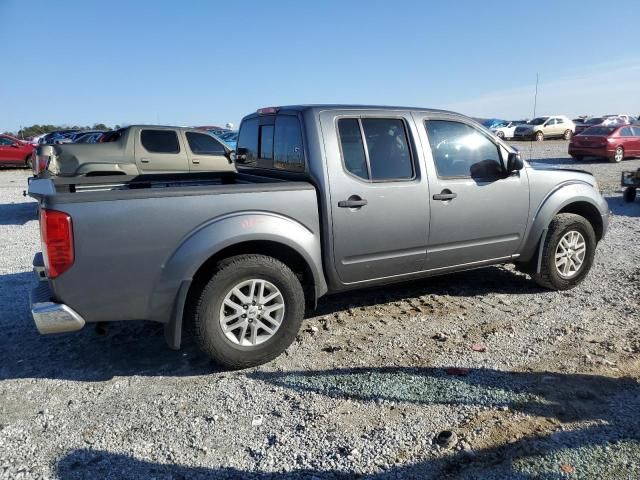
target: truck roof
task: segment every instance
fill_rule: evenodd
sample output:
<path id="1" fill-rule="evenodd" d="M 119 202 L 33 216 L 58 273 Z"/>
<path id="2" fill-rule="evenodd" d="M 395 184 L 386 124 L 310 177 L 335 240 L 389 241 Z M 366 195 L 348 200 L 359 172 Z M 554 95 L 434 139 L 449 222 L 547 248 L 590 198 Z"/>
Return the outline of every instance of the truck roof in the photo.
<path id="1" fill-rule="evenodd" d="M 445 113 L 461 115 L 455 112 L 439 109 L 419 107 L 396 106 L 384 105 L 369 105 L 347 104 L 300 104 L 298 105 L 287 105 L 262 108 L 258 110 L 259 111 L 246 116 L 257 115 L 262 110 L 271 110 L 276 109 L 279 111 L 302 111 L 313 110 L 319 112 L 329 110 L 347 110 L 351 109 L 364 110 L 392 110 L 396 111 L 400 110 L 405 111 L 416 111 L 440 113 Z"/>

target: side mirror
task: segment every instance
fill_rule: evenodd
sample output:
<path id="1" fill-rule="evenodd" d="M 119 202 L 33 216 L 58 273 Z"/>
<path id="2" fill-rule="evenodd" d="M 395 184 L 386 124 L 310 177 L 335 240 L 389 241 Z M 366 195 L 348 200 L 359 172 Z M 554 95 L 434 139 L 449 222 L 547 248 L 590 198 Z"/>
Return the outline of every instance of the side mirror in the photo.
<path id="1" fill-rule="evenodd" d="M 235 160 L 237 161 L 241 161 L 246 160 L 247 150 L 247 148 L 237 148 L 235 151 Z"/>
<path id="2" fill-rule="evenodd" d="M 11 146 L 14 148 L 20 148 L 20 144 L 18 143 L 13 143 Z"/>
<path id="3" fill-rule="evenodd" d="M 524 163 L 521 157 L 519 152 L 511 152 L 508 154 L 507 169 L 508 173 L 512 173 L 512 172 L 521 170 L 524 166 Z"/>

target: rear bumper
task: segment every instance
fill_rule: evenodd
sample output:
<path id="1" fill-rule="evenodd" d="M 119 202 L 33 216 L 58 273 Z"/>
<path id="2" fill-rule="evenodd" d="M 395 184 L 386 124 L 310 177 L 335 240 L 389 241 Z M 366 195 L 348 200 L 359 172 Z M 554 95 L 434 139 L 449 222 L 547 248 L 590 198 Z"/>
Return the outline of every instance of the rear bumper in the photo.
<path id="1" fill-rule="evenodd" d="M 33 261 L 34 271 L 38 279 L 37 285 L 30 291 L 30 308 L 36 327 L 40 334 L 64 333 L 76 331 L 82 329 L 85 324 L 85 320 L 76 312 L 66 305 L 51 301 L 52 296 L 48 281 L 44 273 L 41 254 L 37 254 Z"/>
<path id="2" fill-rule="evenodd" d="M 568 150 L 569 155 L 574 156 L 585 156 L 606 157 L 613 156 L 614 151 L 609 151 L 606 146 L 604 147 L 577 147 L 570 147 Z"/>

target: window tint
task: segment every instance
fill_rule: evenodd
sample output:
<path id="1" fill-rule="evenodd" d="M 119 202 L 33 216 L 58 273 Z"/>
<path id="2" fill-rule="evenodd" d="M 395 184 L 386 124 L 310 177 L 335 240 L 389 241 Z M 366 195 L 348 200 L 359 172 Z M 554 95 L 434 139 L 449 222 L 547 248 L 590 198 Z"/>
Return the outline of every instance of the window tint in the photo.
<path id="1" fill-rule="evenodd" d="M 242 122 L 239 132 L 237 147 L 237 152 L 238 154 L 236 164 L 254 167 L 257 165 L 258 149 L 258 144 L 259 118 L 253 118 Z"/>
<path id="2" fill-rule="evenodd" d="M 196 132 L 187 132 L 186 137 L 190 148 L 193 153 L 197 155 L 225 155 L 225 150 L 221 143 L 210 135 Z"/>
<path id="3" fill-rule="evenodd" d="M 273 159 L 273 152 L 274 130 L 274 125 L 261 125 L 260 128 L 260 142 L 259 159 L 266 159 L 270 160 Z"/>
<path id="4" fill-rule="evenodd" d="M 362 120 L 369 158 L 371 176 L 373 180 L 409 179 L 413 177 L 413 168 L 407 138 L 402 119 L 381 119 L 367 118 Z"/>
<path id="5" fill-rule="evenodd" d="M 494 178 L 502 175 L 503 169 L 498 146 L 478 131 L 464 123 L 439 120 L 433 120 L 425 122 L 431 148 L 437 171 L 440 177 L 455 177 Z"/>
<path id="6" fill-rule="evenodd" d="M 369 175 L 359 123 L 359 120 L 354 118 L 343 118 L 338 121 L 338 128 L 344 164 L 347 171 L 363 179 L 369 179 Z"/>
<path id="7" fill-rule="evenodd" d="M 559 119 L 556 119 L 556 123 L 559 124 L 563 124 L 564 122 L 565 121 L 561 118 L 557 118 Z"/>
<path id="8" fill-rule="evenodd" d="M 155 153 L 179 153 L 180 149 L 176 132 L 169 130 L 142 130 L 141 135 L 141 142 L 143 146 L 148 152 Z"/>
<path id="9" fill-rule="evenodd" d="M 0 137 L 0 145 L 4 145 L 2 146 L 8 145 L 12 145 L 13 143 L 13 141 L 5 137 Z"/>
<path id="10" fill-rule="evenodd" d="M 622 128 L 619 133 L 619 136 L 625 137 L 629 137 L 634 136 L 630 127 L 624 127 L 626 128 Z"/>
<path id="11" fill-rule="evenodd" d="M 551 119 L 546 123 L 546 127 L 547 126 L 555 125 L 557 123 L 556 119 Z"/>
<path id="12" fill-rule="evenodd" d="M 394 180 L 404 180 L 413 178 L 414 174 L 412 159 L 404 124 L 401 119 L 381 118 L 365 118 L 360 120 L 356 119 L 339 119 L 338 126 L 345 168 L 350 172 L 363 179 L 371 179 L 375 181 Z M 366 142 L 366 154 L 360 128 L 361 124 Z"/>
<path id="13" fill-rule="evenodd" d="M 304 157 L 304 153 L 300 123 L 297 117 L 286 115 L 281 115 L 276 117 L 275 126 L 274 151 L 274 168 L 295 171 L 304 171 L 305 167 Z"/>
<path id="14" fill-rule="evenodd" d="M 635 127 L 631 127 L 632 131 L 634 136 L 639 137 L 640 137 L 640 126 L 633 126 Z"/>
<path id="15" fill-rule="evenodd" d="M 305 170 L 305 161 L 301 126 L 297 117 L 290 115 L 278 115 L 256 118 L 252 118 L 242 122 L 237 140 L 237 165 L 242 166 L 293 171 L 300 172 Z"/>

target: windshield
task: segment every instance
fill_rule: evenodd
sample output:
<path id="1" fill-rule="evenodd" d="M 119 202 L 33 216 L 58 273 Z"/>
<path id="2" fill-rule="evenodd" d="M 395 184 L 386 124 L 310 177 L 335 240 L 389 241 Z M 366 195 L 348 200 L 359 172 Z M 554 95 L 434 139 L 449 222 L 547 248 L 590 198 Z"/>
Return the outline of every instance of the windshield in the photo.
<path id="1" fill-rule="evenodd" d="M 539 117 L 534 119 L 529 123 L 532 125 L 540 125 L 544 123 L 550 117 Z"/>
<path id="2" fill-rule="evenodd" d="M 617 127 L 596 126 L 585 129 L 580 135 L 605 136 L 609 135 L 615 131 Z"/>

